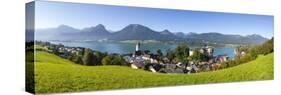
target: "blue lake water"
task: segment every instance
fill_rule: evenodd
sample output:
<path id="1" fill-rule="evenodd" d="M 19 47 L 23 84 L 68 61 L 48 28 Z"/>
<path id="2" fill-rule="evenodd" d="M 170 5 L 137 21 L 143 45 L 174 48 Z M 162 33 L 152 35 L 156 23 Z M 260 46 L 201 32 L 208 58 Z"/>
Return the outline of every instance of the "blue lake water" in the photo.
<path id="1" fill-rule="evenodd" d="M 224 47 L 222 48 L 214 48 L 214 55 L 213 53 L 214 56 L 221 55 L 226 55 L 230 57 L 230 58 L 234 58 L 235 54 L 234 53 L 235 49 L 234 48 L 230 48 Z"/>
<path id="2" fill-rule="evenodd" d="M 122 54 L 131 53 L 135 51 L 135 45 L 137 44 L 131 43 L 123 43 L 105 42 L 55 42 L 51 41 L 51 43 L 58 44 L 60 43 L 66 46 L 76 47 L 80 47 L 91 48 L 91 49 L 103 52 L 114 53 L 118 53 Z M 173 44 L 157 43 L 145 43 L 141 44 L 141 49 L 144 50 L 149 50 L 154 53 L 158 50 L 156 49 L 160 49 L 165 53 L 168 49 L 172 49 L 176 47 L 178 45 Z M 225 54 L 230 57 L 233 58 L 234 56 L 234 48 L 230 48 L 222 47 L 223 48 L 219 47 L 221 48 L 214 48 L 214 56 Z"/>

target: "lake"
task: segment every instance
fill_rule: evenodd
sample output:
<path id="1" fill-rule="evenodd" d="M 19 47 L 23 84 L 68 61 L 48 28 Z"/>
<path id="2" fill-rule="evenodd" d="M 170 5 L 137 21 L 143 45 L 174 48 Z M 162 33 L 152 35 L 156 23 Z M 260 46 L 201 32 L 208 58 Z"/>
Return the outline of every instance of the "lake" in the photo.
<path id="1" fill-rule="evenodd" d="M 131 53 L 135 51 L 135 48 L 136 44 L 132 43 L 126 43 L 108 42 L 64 42 L 52 41 L 50 42 L 54 44 L 58 44 L 60 43 L 66 46 L 76 47 L 80 47 L 91 48 L 91 49 L 103 52 L 114 53 L 124 54 Z M 167 53 L 165 52 L 169 49 L 173 49 L 178 45 L 174 44 L 158 43 L 142 43 L 141 45 L 141 49 L 144 50 L 149 50 L 154 53 L 156 53 L 157 49 L 161 49 L 163 53 Z M 235 57 L 234 56 L 234 48 L 222 47 L 218 47 L 220 48 L 214 48 L 214 56 L 225 54 L 231 58 Z M 190 46 L 192 47 L 190 48 L 196 48 L 194 47 Z"/>

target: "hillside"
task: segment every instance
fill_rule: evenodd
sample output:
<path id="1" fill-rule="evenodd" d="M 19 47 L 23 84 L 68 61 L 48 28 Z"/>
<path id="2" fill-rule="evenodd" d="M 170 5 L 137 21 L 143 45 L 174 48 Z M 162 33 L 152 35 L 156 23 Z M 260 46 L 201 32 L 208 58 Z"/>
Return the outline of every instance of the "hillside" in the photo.
<path id="1" fill-rule="evenodd" d="M 77 65 L 67 60 L 61 58 L 55 55 L 44 52 L 37 51 L 35 55 L 36 58 L 35 63 L 35 69 L 36 93 L 45 93 L 60 92 L 81 91 L 102 90 L 109 89 L 132 88 L 151 87 L 160 86 L 179 85 L 202 84 L 207 83 L 230 82 L 242 81 L 257 80 L 268 80 L 273 79 L 273 53 L 269 54 L 265 56 L 260 56 L 255 60 L 241 65 L 226 69 L 217 71 L 200 73 L 187 75 L 185 74 L 164 74 L 147 72 L 147 71 L 131 69 L 131 68 L 123 66 L 85 66 Z"/>

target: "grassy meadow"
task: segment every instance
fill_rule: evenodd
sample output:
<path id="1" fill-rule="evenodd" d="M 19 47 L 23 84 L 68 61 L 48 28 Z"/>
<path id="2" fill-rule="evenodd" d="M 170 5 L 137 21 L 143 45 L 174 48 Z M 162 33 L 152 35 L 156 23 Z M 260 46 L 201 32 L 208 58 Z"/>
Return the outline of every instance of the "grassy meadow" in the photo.
<path id="1" fill-rule="evenodd" d="M 104 90 L 111 89 L 134 88 L 164 86 L 180 85 L 201 84 L 211 83 L 228 82 L 246 81 L 255 80 L 268 80 L 273 79 L 273 53 L 264 56 L 260 55 L 256 60 L 237 66 L 221 70 L 216 71 L 199 73 L 191 74 L 166 74 L 147 72 L 149 71 L 131 69 L 130 67 L 122 66 L 86 66 L 78 65 L 68 60 L 64 59 L 52 54 L 46 52 L 36 51 L 35 56 L 35 93 L 45 93 L 64 92 L 83 91 Z"/>

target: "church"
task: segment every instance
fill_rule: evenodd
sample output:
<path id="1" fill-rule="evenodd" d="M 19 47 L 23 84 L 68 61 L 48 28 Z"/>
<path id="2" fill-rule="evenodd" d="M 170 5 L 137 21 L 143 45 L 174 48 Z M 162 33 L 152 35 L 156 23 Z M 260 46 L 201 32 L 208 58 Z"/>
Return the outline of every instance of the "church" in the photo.
<path id="1" fill-rule="evenodd" d="M 137 42 L 135 50 L 133 54 L 133 57 L 140 56 L 145 53 L 141 50 L 140 46 L 140 42 Z"/>

